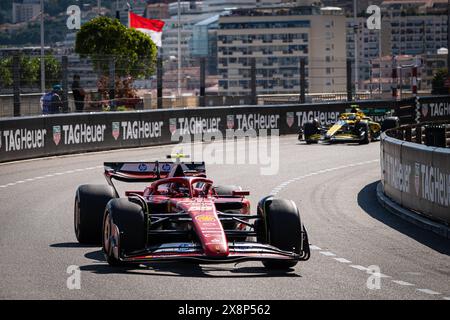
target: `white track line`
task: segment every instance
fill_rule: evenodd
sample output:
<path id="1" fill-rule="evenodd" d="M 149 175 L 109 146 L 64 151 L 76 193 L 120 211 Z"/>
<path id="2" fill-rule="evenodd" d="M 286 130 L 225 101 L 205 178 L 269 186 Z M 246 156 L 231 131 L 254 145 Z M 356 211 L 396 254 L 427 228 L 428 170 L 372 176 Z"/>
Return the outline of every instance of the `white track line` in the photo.
<path id="1" fill-rule="evenodd" d="M 344 258 L 335 258 L 333 259 L 341 263 L 345 263 L 348 264 L 352 262 Z"/>
<path id="2" fill-rule="evenodd" d="M 392 280 L 392 282 L 402 286 L 414 286 L 414 284 L 407 282 L 399 280 Z"/>
<path id="3" fill-rule="evenodd" d="M 433 295 L 440 295 L 441 293 L 428 289 L 416 289 L 416 290 L 426 294 Z"/>
<path id="4" fill-rule="evenodd" d="M 377 159 L 342 166 L 321 170 L 297 177 L 291 179 L 282 183 L 274 188 L 271 193 L 272 195 L 276 195 L 291 184 L 304 179 L 318 175 L 331 172 L 353 167 L 366 165 L 379 162 L 379 160 Z M 333 259 L 341 263 L 349 264 L 352 262 L 344 258 L 336 258 L 334 253 L 327 251 L 321 251 L 321 248 L 313 245 L 309 245 L 311 250 L 319 251 L 323 255 L 329 257 L 333 257 Z M 427 289 L 415 289 L 418 291 L 426 294 L 433 295 L 440 295 L 441 293 L 437 292 Z M 391 280 L 392 282 L 402 286 L 416 286 L 413 284 L 405 281 L 397 280 Z M 352 268 L 366 272 L 370 270 L 363 266 L 359 265 L 348 265 Z M 376 273 L 372 275 L 382 278 L 390 278 L 392 277 L 381 273 Z M 450 297 L 445 297 L 444 300 L 450 300 Z"/>
<path id="5" fill-rule="evenodd" d="M 5 188 L 28 182 L 32 182 L 38 180 L 40 180 L 57 176 L 62 176 L 81 172 L 93 170 L 103 168 L 103 166 L 98 166 L 94 167 L 91 167 L 78 169 L 70 170 L 64 172 L 60 172 L 51 174 L 48 174 L 44 176 L 40 176 L 32 178 L 28 178 L 23 180 L 21 180 L 3 185 L 0 185 L 0 188 Z"/>
<path id="6" fill-rule="evenodd" d="M 326 173 L 340 170 L 357 166 L 361 166 L 379 162 L 379 159 L 375 159 L 377 160 L 373 160 L 356 163 L 332 168 L 320 170 L 321 171 L 314 172 L 294 178 L 288 181 L 286 181 L 279 185 L 274 188 L 271 192 L 272 195 L 276 195 L 281 191 L 291 184 L 300 180 L 310 177 Z"/>
<path id="7" fill-rule="evenodd" d="M 362 271 L 366 271 L 369 269 L 365 267 L 360 265 L 350 265 L 350 267 L 351 267 L 358 270 Z"/>
<path id="8" fill-rule="evenodd" d="M 336 256 L 334 253 L 326 251 L 320 251 L 320 255 L 321 254 L 325 256 Z"/>

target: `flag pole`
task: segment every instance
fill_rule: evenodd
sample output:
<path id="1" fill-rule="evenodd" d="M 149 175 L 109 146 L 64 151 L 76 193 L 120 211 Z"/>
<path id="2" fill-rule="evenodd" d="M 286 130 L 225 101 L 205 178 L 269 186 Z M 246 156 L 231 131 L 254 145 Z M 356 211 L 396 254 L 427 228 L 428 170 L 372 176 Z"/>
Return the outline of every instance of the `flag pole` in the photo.
<path id="1" fill-rule="evenodd" d="M 181 7 L 180 0 L 178 0 L 178 96 L 181 97 L 181 65 L 182 67 L 181 60 L 181 16 L 180 18 L 181 12 Z"/>
<path id="2" fill-rule="evenodd" d="M 40 0 L 40 9 L 41 13 L 40 18 L 40 44 L 41 46 L 40 51 L 41 59 L 40 63 L 41 69 L 41 92 L 45 94 L 45 46 L 44 25 L 44 0 Z"/>
<path id="3" fill-rule="evenodd" d="M 354 21 L 354 50 L 355 66 L 354 64 L 355 72 L 354 71 L 355 79 L 355 100 L 357 99 L 357 95 L 359 84 L 359 79 L 358 50 L 358 32 L 359 26 L 357 18 L 357 1 L 353 0 Z"/>

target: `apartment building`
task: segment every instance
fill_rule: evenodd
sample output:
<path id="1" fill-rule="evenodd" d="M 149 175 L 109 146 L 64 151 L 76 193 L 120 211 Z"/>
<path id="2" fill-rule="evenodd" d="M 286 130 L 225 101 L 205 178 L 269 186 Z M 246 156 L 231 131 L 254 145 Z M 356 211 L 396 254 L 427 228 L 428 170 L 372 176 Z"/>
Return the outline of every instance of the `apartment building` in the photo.
<path id="1" fill-rule="evenodd" d="M 22 1 L 14 1 L 12 5 L 12 22 L 13 24 L 30 21 L 32 18 L 37 17 L 40 13 L 40 4 L 39 0 L 24 0 Z"/>
<path id="2" fill-rule="evenodd" d="M 300 82 L 299 65 L 302 58 L 306 60 L 307 92 L 311 93 L 334 92 L 344 92 L 346 87 L 346 71 L 345 64 L 346 54 L 345 17 L 339 8 L 322 8 L 314 6 L 304 6 L 290 7 L 264 7 L 252 9 L 241 9 L 233 10 L 219 18 L 218 43 L 218 58 L 219 94 L 230 95 L 248 95 L 250 91 L 250 69 L 251 57 L 256 59 L 256 68 L 257 90 L 258 94 L 269 94 L 298 93 L 300 89 Z"/>

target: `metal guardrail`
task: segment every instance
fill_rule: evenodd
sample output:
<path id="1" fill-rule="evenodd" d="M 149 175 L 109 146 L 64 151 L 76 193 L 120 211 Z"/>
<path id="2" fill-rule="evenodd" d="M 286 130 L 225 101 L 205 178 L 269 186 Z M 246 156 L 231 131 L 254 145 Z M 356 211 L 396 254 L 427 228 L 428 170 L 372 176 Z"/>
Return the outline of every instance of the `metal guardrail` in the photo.
<path id="1" fill-rule="evenodd" d="M 386 134 L 391 137 L 399 140 L 404 141 L 435 147 L 450 148 L 450 120 L 448 121 L 440 121 L 428 122 L 410 125 L 404 125 L 398 128 L 392 129 L 387 131 Z"/>
<path id="2" fill-rule="evenodd" d="M 402 207 L 413 211 L 432 220 L 445 224 L 450 226 L 450 150 L 449 146 L 450 138 L 450 121 L 439 121 L 405 126 L 389 130 L 381 135 L 381 175 L 384 194 Z M 442 144 L 447 145 L 445 149 Z"/>

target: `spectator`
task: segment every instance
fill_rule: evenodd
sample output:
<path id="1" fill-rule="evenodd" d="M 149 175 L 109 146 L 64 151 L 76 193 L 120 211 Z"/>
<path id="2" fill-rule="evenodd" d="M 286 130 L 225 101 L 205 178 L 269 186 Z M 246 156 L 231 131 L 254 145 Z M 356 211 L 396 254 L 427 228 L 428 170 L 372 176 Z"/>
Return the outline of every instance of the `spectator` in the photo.
<path id="1" fill-rule="evenodd" d="M 83 112 L 84 110 L 85 97 L 86 95 L 85 91 L 80 85 L 80 76 L 76 74 L 73 78 L 72 86 L 72 90 L 75 102 L 75 106 L 76 112 Z"/>
<path id="2" fill-rule="evenodd" d="M 53 85 L 53 90 L 45 94 L 44 95 L 41 99 L 41 103 L 42 111 L 43 114 L 53 114 L 60 113 L 61 109 L 63 108 L 62 95 L 62 89 L 61 85 Z"/>
<path id="3" fill-rule="evenodd" d="M 51 101 L 49 113 L 52 114 L 57 114 L 61 112 L 63 108 L 62 94 L 63 92 L 61 85 L 54 85 L 53 87 Z"/>

